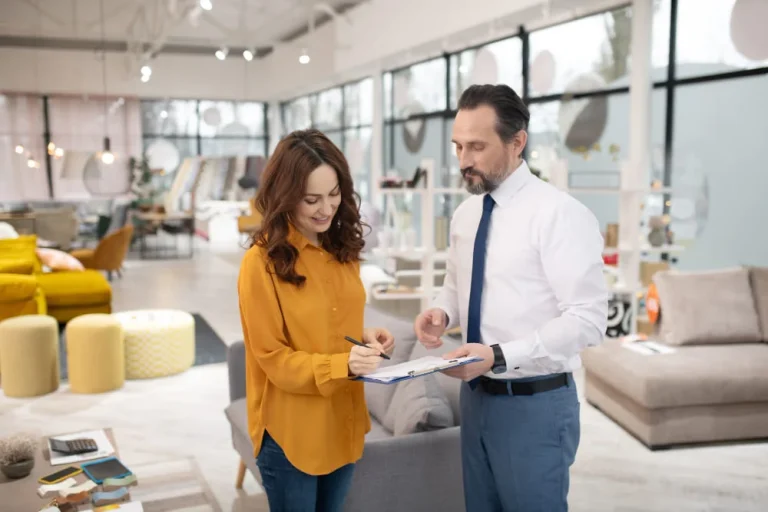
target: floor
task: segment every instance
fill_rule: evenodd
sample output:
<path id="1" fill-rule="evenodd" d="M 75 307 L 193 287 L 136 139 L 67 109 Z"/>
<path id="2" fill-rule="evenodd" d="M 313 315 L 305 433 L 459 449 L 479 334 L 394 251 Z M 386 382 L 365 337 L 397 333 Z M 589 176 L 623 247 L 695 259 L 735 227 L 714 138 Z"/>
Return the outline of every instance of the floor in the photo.
<path id="1" fill-rule="evenodd" d="M 0 394 L 0 436 L 21 430 L 44 434 L 113 426 L 123 459 L 130 465 L 178 457 L 193 456 L 224 512 L 263 509 L 264 495 L 250 475 L 246 477 L 245 488 L 240 493 L 233 488 L 239 460 L 231 447 L 229 428 L 222 411 L 228 403 L 227 374 L 225 364 L 196 367 L 176 377 L 144 381 L 129 381 L 121 391 L 100 395 L 74 395 L 64 386 L 55 394 L 27 400 L 9 399 Z M 747 443 L 650 452 L 603 415 L 582 401 L 582 435 L 577 460 L 571 472 L 571 511 L 768 511 L 768 443 Z M 174 261 L 129 261 L 123 278 L 113 282 L 115 311 L 142 308 L 174 308 L 202 314 L 227 344 L 241 338 L 236 291 L 239 254 L 236 248 L 213 248 L 201 243 L 194 259 Z"/>

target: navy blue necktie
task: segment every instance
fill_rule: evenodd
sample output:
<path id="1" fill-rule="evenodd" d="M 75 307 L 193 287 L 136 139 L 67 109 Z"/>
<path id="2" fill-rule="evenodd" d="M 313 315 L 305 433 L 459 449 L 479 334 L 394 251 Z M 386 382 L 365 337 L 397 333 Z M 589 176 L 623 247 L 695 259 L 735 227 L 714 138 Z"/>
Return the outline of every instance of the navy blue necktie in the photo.
<path id="1" fill-rule="evenodd" d="M 478 227 L 474 244 L 471 283 L 468 311 L 467 342 L 472 343 L 482 343 L 481 334 L 481 312 L 482 296 L 485 268 L 487 243 L 491 214 L 495 203 L 490 194 L 486 194 L 483 199 L 483 212 Z M 477 378 L 469 382 L 472 389 L 477 384 Z"/>

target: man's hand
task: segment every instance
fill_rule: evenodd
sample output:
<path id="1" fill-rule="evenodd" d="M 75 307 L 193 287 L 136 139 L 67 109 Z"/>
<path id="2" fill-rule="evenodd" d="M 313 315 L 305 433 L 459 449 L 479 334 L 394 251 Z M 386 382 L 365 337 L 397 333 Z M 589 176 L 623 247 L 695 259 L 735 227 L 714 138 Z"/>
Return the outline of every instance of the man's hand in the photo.
<path id="1" fill-rule="evenodd" d="M 449 353 L 443 355 L 443 359 L 451 359 L 470 356 L 483 358 L 483 361 L 475 362 L 452 368 L 442 371 L 446 375 L 466 381 L 469 381 L 490 371 L 493 365 L 494 359 L 493 349 L 491 347 L 481 343 L 466 343 L 461 347 Z"/>
<path id="2" fill-rule="evenodd" d="M 418 339 L 427 349 L 438 348 L 443 344 L 440 338 L 443 334 L 447 325 L 447 318 L 445 312 L 441 309 L 437 308 L 433 308 L 425 311 L 418 315 L 414 323 L 414 329 Z"/>
<path id="3" fill-rule="evenodd" d="M 386 355 L 390 355 L 393 353 L 395 345 L 395 339 L 389 330 L 385 328 L 376 327 L 364 329 L 362 341 L 366 344 L 373 345 L 377 343 L 381 345 L 383 351 Z"/>

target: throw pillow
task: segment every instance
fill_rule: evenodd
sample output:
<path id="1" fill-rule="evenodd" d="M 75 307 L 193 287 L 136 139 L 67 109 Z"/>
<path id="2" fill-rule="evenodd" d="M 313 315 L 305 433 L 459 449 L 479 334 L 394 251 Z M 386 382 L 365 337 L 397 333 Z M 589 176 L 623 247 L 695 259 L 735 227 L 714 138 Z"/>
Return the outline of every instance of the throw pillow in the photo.
<path id="1" fill-rule="evenodd" d="M 10 224 L 6 222 L 0 222 L 0 239 L 15 239 L 19 236 L 14 227 Z"/>
<path id="2" fill-rule="evenodd" d="M 57 271 L 63 270 L 68 271 L 83 271 L 85 269 L 81 262 L 71 255 L 59 250 L 44 248 L 37 248 L 36 253 L 41 262 L 52 270 Z"/>
<path id="3" fill-rule="evenodd" d="M 17 238 L 9 239 L 0 239 L 0 253 L 4 259 L 14 259 L 27 260 L 32 263 L 35 275 L 41 273 L 42 269 L 39 260 L 36 255 L 35 250 L 37 246 L 37 235 L 21 235 Z"/>
<path id="4" fill-rule="evenodd" d="M 761 326 L 762 340 L 768 343 L 768 267 L 752 267 L 750 270 L 751 284 L 757 311 Z"/>
<path id="5" fill-rule="evenodd" d="M 653 278 L 658 290 L 661 313 L 661 333 L 665 342 L 674 345 L 686 345 L 760 342 L 762 338 L 749 280 L 749 271 L 744 267 L 711 271 L 694 272 L 664 271 L 656 273 Z"/>
<path id="6" fill-rule="evenodd" d="M 397 383 L 393 397 L 386 415 L 382 424 L 396 436 L 451 427 L 454 423 L 453 413 L 446 397 L 442 391 L 436 379 L 434 374 Z"/>

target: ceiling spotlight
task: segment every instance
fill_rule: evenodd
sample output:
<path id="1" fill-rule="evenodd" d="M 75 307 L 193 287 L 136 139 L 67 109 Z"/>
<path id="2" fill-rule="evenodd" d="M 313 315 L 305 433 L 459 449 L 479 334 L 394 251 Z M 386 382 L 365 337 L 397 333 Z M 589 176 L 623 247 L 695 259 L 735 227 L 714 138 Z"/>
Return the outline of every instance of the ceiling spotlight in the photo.
<path id="1" fill-rule="evenodd" d="M 164 110 L 160 112 L 160 116 L 162 119 L 166 119 L 168 116 L 168 112 L 165 110 Z"/>
<path id="2" fill-rule="evenodd" d="M 201 8 L 207 11 L 211 10 L 213 6 L 211 0 L 199 0 L 199 4 Z"/>
<path id="3" fill-rule="evenodd" d="M 17 145 L 15 148 L 15 152 L 18 154 L 20 154 L 24 153 L 24 149 L 23 145 Z"/>
<path id="4" fill-rule="evenodd" d="M 54 152 L 54 157 L 57 159 L 61 158 L 64 154 L 64 152 L 63 148 L 59 147 L 57 147 Z"/>
<path id="5" fill-rule="evenodd" d="M 29 168 L 37 168 L 39 167 L 39 163 L 30 155 L 28 159 L 27 164 Z"/>
<path id="6" fill-rule="evenodd" d="M 144 83 L 148 82 L 150 79 L 150 75 L 147 75 L 145 74 L 141 76 L 141 81 Z"/>
<path id="7" fill-rule="evenodd" d="M 150 75 L 152 74 L 152 70 L 150 66 L 148 65 L 143 65 L 141 68 L 141 74 L 144 75 Z"/>
<path id="8" fill-rule="evenodd" d="M 217 59 L 221 60 L 225 60 L 228 54 L 228 50 L 226 47 L 222 47 L 214 53 Z"/>
<path id="9" fill-rule="evenodd" d="M 245 60 L 249 62 L 253 60 L 254 56 L 254 52 L 248 49 L 247 49 L 243 51 L 243 56 Z"/>
<path id="10" fill-rule="evenodd" d="M 303 49 L 302 53 L 299 58 L 299 62 L 302 64 L 307 64 L 310 62 L 310 58 L 308 54 L 306 49 Z"/>

